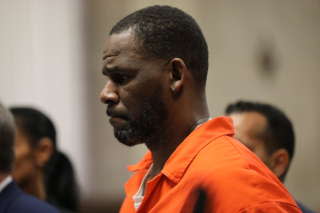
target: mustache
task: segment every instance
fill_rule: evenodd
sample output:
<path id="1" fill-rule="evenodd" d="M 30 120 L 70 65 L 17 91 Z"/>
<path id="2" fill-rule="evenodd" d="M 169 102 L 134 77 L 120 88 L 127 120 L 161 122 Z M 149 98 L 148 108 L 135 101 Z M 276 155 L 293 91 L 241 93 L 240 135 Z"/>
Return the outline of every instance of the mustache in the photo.
<path id="1" fill-rule="evenodd" d="M 128 119 L 128 115 L 126 113 L 119 111 L 117 111 L 112 108 L 107 108 L 106 113 L 109 117 L 116 117 L 126 119 Z"/>

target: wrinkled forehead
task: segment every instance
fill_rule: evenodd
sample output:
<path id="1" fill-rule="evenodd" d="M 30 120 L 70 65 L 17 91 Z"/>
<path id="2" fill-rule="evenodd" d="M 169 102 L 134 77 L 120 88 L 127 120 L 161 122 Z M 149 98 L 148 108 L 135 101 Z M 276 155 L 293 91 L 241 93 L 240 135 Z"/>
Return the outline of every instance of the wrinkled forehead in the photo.
<path id="1" fill-rule="evenodd" d="M 129 29 L 118 33 L 111 34 L 106 40 L 105 45 L 103 51 L 103 59 L 105 59 L 111 56 L 115 56 L 127 54 L 134 54 L 138 55 L 141 54 L 139 41 L 136 37 L 134 32 L 130 27 Z"/>

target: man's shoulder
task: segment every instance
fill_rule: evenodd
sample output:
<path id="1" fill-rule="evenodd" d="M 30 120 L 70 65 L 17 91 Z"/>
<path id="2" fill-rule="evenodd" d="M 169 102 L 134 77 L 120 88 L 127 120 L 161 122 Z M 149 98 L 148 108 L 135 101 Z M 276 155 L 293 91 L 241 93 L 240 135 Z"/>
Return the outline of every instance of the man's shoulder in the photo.
<path id="1" fill-rule="evenodd" d="M 222 136 L 215 139 L 200 151 L 190 165 L 184 177 L 184 182 L 190 183 L 190 179 L 195 179 L 200 188 L 203 188 L 211 197 L 224 202 L 215 203 L 215 205 L 225 209 L 233 205 L 235 209 L 248 208 L 259 208 L 260 205 L 273 207 L 278 205 L 282 208 L 296 208 L 294 202 L 287 191 L 275 175 L 249 150 L 234 138 L 227 136 Z M 242 201 L 237 204 L 233 203 L 235 200 Z"/>
<path id="2" fill-rule="evenodd" d="M 229 170 L 234 168 L 243 167 L 249 167 L 249 164 L 256 162 L 256 157 L 239 142 L 232 137 L 228 136 L 222 136 L 212 140 L 208 145 L 203 148 L 194 159 L 193 163 L 196 167 L 202 165 L 202 166 L 211 168 L 211 170 L 221 169 L 225 170 Z M 234 166 L 236 163 L 236 167 Z"/>
<path id="3" fill-rule="evenodd" d="M 22 192 L 16 199 L 14 199 L 10 206 L 10 212 L 21 213 L 19 212 L 29 213 L 27 212 L 38 213 L 44 213 L 42 212 L 51 213 L 58 213 L 59 211 L 52 206 L 47 203 L 36 198 L 26 194 Z"/>
<path id="4" fill-rule="evenodd" d="M 7 210 L 4 212 L 15 213 L 44 213 L 42 212 L 51 213 L 58 213 L 59 211 L 50 205 L 45 202 L 38 199 L 23 192 L 18 188 L 14 182 L 7 186 L 3 193 L 2 202 L 3 208 L 0 208 L 1 209 L 5 208 Z"/>
<path id="5" fill-rule="evenodd" d="M 215 139 L 205 147 L 201 150 L 191 163 L 189 167 L 190 172 L 203 177 L 208 176 L 210 180 L 216 182 L 219 180 L 223 181 L 230 180 L 238 181 L 245 180 L 246 184 L 248 178 L 253 178 L 257 181 L 253 184 L 259 184 L 261 180 L 263 182 L 268 181 L 276 182 L 277 186 L 280 182 L 275 176 L 257 156 L 248 149 L 241 143 L 232 137 L 228 136 L 222 136 Z"/>

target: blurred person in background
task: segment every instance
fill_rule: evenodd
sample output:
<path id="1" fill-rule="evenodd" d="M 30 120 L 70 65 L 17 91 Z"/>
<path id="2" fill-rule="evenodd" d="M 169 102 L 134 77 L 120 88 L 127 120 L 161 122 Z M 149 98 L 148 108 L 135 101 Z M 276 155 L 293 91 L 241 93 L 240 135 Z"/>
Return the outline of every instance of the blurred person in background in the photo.
<path id="1" fill-rule="evenodd" d="M 152 6 L 134 12 L 121 20 L 111 29 L 103 54 L 103 68 L 102 72 L 106 77 L 106 83 L 100 95 L 101 100 L 107 107 L 106 112 L 113 127 L 115 137 L 122 143 L 128 146 L 133 146 L 139 144 L 145 144 L 149 151 L 139 163 L 128 168 L 134 173 L 125 185 L 126 196 L 120 211 L 124 213 L 143 212 L 153 213 L 164 212 L 183 212 L 184 205 L 190 203 L 190 195 L 199 187 L 205 190 L 205 201 L 203 211 L 208 212 L 300 212 L 293 199 L 278 179 L 257 157 L 239 142 L 232 137 L 234 133 L 231 119 L 226 117 L 220 117 L 210 120 L 205 92 L 208 67 L 208 47 L 200 27 L 192 17 L 179 9 L 168 6 Z M 198 199 L 201 207 L 203 199 Z"/>
<path id="2" fill-rule="evenodd" d="M 10 112 L 0 103 L 0 213 L 58 213 L 59 211 L 45 202 L 38 199 L 21 191 L 12 178 L 12 172 L 14 161 L 14 150 L 15 128 L 14 121 L 12 116 Z"/>
<path id="3" fill-rule="evenodd" d="M 288 117 L 278 108 L 269 104 L 257 102 L 245 101 L 238 101 L 227 106 L 225 111 L 226 115 L 230 116 L 234 122 L 235 132 L 235 138 L 237 139 L 245 145 L 260 158 L 283 183 L 294 155 L 295 142 L 295 138 L 293 126 Z M 304 213 L 312 213 L 313 211 L 309 209 L 299 202 L 297 202 L 299 206 Z"/>
<path id="4" fill-rule="evenodd" d="M 55 127 L 52 121 L 43 113 L 36 109 L 28 107 L 12 107 L 10 109 L 14 117 L 16 125 L 16 142 L 15 147 L 16 157 L 13 173 L 13 177 L 24 191 L 56 206 L 64 212 L 71 211 L 75 212 L 78 210 L 79 192 L 73 167 L 68 157 L 63 153 L 57 149 L 57 139 Z"/>

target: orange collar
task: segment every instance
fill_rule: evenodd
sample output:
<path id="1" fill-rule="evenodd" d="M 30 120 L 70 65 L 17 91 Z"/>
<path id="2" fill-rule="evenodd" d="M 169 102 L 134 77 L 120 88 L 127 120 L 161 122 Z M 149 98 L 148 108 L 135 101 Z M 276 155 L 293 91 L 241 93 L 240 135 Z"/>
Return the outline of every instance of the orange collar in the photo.
<path id="1" fill-rule="evenodd" d="M 161 172 L 163 174 L 169 178 L 172 182 L 178 183 L 184 174 L 186 170 L 189 165 L 202 149 L 208 144 L 218 137 L 227 135 L 232 136 L 234 135 L 234 131 L 232 122 L 229 117 L 218 117 L 208 121 L 197 128 L 187 136 L 171 155 L 165 164 Z M 134 172 L 141 170 L 147 170 L 153 162 L 150 150 L 143 158 L 140 162 L 134 165 L 129 166 L 127 170 Z"/>

